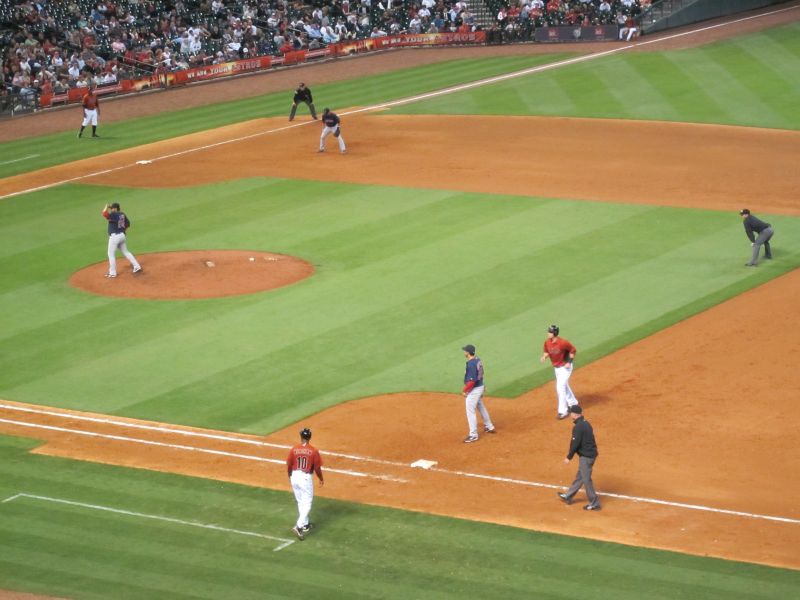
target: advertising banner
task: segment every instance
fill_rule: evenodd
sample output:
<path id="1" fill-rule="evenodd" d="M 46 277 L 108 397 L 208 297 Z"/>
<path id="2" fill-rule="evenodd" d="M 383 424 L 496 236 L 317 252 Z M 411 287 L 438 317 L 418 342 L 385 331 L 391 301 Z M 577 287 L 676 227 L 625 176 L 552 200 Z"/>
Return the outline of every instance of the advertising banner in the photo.
<path id="1" fill-rule="evenodd" d="M 483 31 L 464 33 L 438 33 L 402 34 L 342 42 L 330 45 L 329 50 L 332 56 L 340 56 L 363 52 L 410 46 L 431 46 L 469 44 L 485 44 L 487 34 Z"/>
<path id="2" fill-rule="evenodd" d="M 548 27 L 536 28 L 534 35 L 535 42 L 574 42 L 587 41 L 591 42 L 617 40 L 619 33 L 619 28 L 615 25 L 599 25 L 586 27 L 580 26 L 568 26 Z"/>

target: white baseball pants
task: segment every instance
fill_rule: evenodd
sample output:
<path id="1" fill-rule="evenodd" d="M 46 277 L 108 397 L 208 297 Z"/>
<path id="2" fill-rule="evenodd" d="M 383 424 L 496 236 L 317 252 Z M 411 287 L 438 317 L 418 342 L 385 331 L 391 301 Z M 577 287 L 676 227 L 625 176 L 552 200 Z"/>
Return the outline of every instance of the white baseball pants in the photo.
<path id="1" fill-rule="evenodd" d="M 482 400 L 485 386 L 479 386 L 472 389 L 467 395 L 465 399 L 466 413 L 469 429 L 469 436 L 478 436 L 477 425 L 476 409 L 480 412 L 485 428 L 492 429 L 494 428 L 489 414 Z"/>
<path id="2" fill-rule="evenodd" d="M 134 255 L 127 249 L 126 242 L 126 236 L 123 232 L 109 235 L 108 248 L 109 270 L 109 275 L 117 275 L 116 254 L 117 249 L 119 249 L 132 265 L 134 269 L 139 269 L 140 265 Z"/>
<path id="3" fill-rule="evenodd" d="M 333 127 L 333 128 L 325 126 L 322 131 L 320 139 L 320 151 L 325 151 L 325 140 L 329 135 L 335 133 L 339 127 Z M 339 147 L 341 152 L 345 152 L 346 148 L 345 143 L 343 137 L 340 132 L 338 137 L 338 141 Z"/>
<path id="4" fill-rule="evenodd" d="M 96 126 L 98 122 L 98 113 L 97 109 L 84 109 L 84 118 L 82 124 L 84 127 L 90 124 Z"/>
<path id="5" fill-rule="evenodd" d="M 569 406 L 577 405 L 578 401 L 569 385 L 569 380 L 571 376 L 573 367 L 572 362 L 565 365 L 554 368 L 556 383 L 556 388 L 558 400 L 558 415 L 567 415 Z"/>
<path id="6" fill-rule="evenodd" d="M 292 472 L 290 480 L 297 504 L 298 508 L 298 517 L 296 525 L 299 529 L 307 526 L 309 522 L 308 518 L 312 507 L 314 491 L 312 474 L 298 470 Z"/>

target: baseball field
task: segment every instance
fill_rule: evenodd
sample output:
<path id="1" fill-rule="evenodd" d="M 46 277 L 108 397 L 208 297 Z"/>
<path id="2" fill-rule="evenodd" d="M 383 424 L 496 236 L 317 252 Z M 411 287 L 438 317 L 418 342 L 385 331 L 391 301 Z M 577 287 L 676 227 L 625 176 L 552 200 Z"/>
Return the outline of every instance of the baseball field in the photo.
<path id="1" fill-rule="evenodd" d="M 800 596 L 800 512 L 796 500 L 800 450 L 795 403 L 800 394 L 800 270 L 800 3 L 737 23 L 734 19 L 630 44 L 531 46 L 436 54 L 409 50 L 102 103 L 99 139 L 75 139 L 80 116 L 72 109 L 2 123 L 0 156 L 0 597 L 94 599 L 419 598 L 782 599 Z M 571 424 L 557 420 L 552 368 L 537 361 L 551 322 L 578 348 L 572 386 L 597 434 L 600 455 L 593 475 L 604 509 L 594 514 L 559 502 L 556 494 L 574 478 L 575 465 L 564 466 Z M 310 427 L 324 460 L 326 486 L 317 488 L 311 518 L 316 528 L 301 542 L 290 531 L 298 513 L 283 462 L 301 427 Z M 465 445 L 462 345 L 473 343 L 486 366 L 487 404 L 499 433 Z M 107 231 L 100 210 L 117 201 L 133 221 L 127 242 L 145 270 L 135 278 L 123 257 L 117 279 L 105 279 Z M 320 127 L 301 107 L 296 122 L 286 122 L 292 89 L 301 80 L 312 86 L 318 110 L 328 105 L 340 115 L 348 152 L 342 155 L 332 137 L 318 154 Z M 745 268 L 752 251 L 737 211 L 746 207 L 774 226 L 773 259 Z"/>

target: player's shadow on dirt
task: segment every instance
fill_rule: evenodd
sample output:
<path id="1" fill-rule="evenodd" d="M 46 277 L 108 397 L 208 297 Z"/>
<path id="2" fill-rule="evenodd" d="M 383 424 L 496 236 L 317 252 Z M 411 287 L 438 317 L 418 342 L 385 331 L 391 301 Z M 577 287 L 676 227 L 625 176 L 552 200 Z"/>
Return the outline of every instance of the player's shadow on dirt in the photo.
<path id="1" fill-rule="evenodd" d="M 613 401 L 611 396 L 599 393 L 594 393 L 592 394 L 579 394 L 578 397 L 579 401 L 582 406 L 587 408 L 601 405 Z"/>

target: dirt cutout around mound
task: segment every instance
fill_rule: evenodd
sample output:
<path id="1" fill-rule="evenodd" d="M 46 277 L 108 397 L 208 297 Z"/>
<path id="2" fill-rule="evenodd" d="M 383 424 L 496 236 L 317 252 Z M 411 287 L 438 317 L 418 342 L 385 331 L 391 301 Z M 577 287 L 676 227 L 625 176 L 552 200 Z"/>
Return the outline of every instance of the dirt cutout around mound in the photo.
<path id="1" fill-rule="evenodd" d="M 467 429 L 461 394 L 407 393 L 361 399 L 333 407 L 265 438 L 4 402 L 0 402 L 0 433 L 46 439 L 36 453 L 184 474 L 288 491 L 284 460 L 301 427 L 310 426 L 327 467 L 326 485 L 316 493 L 325 497 L 630 544 L 800 569 L 800 509 L 795 501 L 799 485 L 785 474 L 796 472 L 800 459 L 800 439 L 785 404 L 800 396 L 800 374 L 786 366 L 800 364 L 800 325 L 794 305 L 786 300 L 800 296 L 800 271 L 793 272 L 575 371 L 572 384 L 597 435 L 600 452 L 594 476 L 604 509 L 599 514 L 582 511 L 582 491 L 573 506 L 562 505 L 555 493 L 573 479 L 577 461 L 563 465 L 570 438 L 571 422 L 557 420 L 554 388 L 551 383 L 514 399 L 486 399 L 498 432 L 466 446 L 461 441 Z M 326 513 L 317 507 L 314 514 L 317 535 L 324 536 Z M 463 364 L 459 349 L 454 347 L 453 380 L 458 382 Z M 409 466 L 420 459 L 436 462 L 430 471 Z M 532 340 L 531 360 L 537 360 L 540 340 Z M 779 352 L 763 351 L 764 332 L 769 332 L 769 348 Z"/>
<path id="2" fill-rule="evenodd" d="M 118 259 L 118 275 L 115 279 L 105 277 L 108 267 L 107 262 L 97 263 L 73 273 L 69 281 L 72 286 L 94 294 L 117 297 L 148 299 L 188 299 L 213 298 L 261 292 L 293 284 L 312 275 L 315 267 L 306 261 L 292 256 L 254 251 L 220 250 L 198 250 L 192 251 L 142 254 L 137 257 L 144 270 L 134 275 L 124 259 Z"/>

